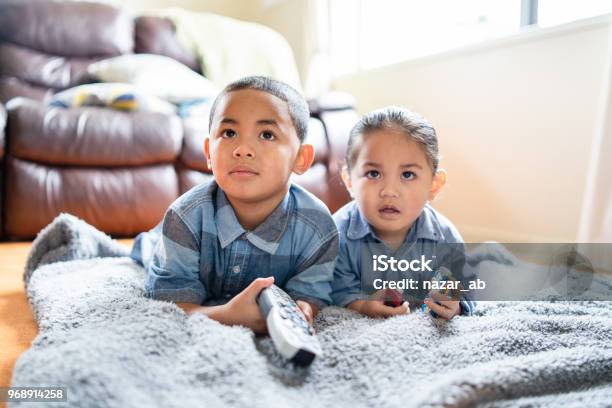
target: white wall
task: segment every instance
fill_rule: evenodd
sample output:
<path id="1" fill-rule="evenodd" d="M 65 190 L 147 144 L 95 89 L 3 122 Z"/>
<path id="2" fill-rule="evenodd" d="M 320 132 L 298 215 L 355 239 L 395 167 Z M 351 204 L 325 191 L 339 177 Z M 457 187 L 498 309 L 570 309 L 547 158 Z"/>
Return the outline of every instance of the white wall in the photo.
<path id="1" fill-rule="evenodd" d="M 514 37 L 439 55 L 339 78 L 335 82 L 336 89 L 351 93 L 357 98 L 359 111 L 366 112 L 385 105 L 399 104 L 419 112 L 431 121 L 438 130 L 443 158 L 442 165 L 449 173 L 449 185 L 434 205 L 455 222 L 468 241 L 491 240 L 525 242 L 576 241 L 578 234 L 592 145 L 597 129 L 597 118 L 606 84 L 608 46 L 610 39 L 610 18 L 606 17 L 520 34 Z"/>
<path id="2" fill-rule="evenodd" d="M 310 14 L 308 0 L 282 0 L 278 1 L 268 0 L 261 0 L 257 15 L 250 16 L 252 21 L 268 26 L 277 31 L 286 38 L 293 49 L 301 79 L 305 77 L 309 56 L 310 57 L 307 46 L 310 40 L 310 35 L 308 31 L 308 21 Z"/>

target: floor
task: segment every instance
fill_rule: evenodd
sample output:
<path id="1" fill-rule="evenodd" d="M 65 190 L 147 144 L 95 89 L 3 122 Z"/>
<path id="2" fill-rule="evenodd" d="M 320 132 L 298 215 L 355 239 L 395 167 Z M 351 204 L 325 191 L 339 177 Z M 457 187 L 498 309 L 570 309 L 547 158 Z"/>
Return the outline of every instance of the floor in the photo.
<path id="1" fill-rule="evenodd" d="M 29 348 L 38 331 L 31 309 L 24 291 L 22 278 L 23 270 L 32 243 L 0 243 L 0 387 L 9 387 L 11 380 L 12 372 L 16 361 L 21 354 Z M 131 240 L 119 240 L 123 245 L 131 246 Z M 0 408 L 5 405 L 0 401 Z"/>
<path id="2" fill-rule="evenodd" d="M 1 243 L 0 248 L 0 371 L 0 387 L 9 387 L 12 371 L 15 363 L 20 354 L 29 348 L 32 341 L 37 333 L 37 327 L 23 288 L 22 276 L 25 263 L 31 244 L 27 243 Z"/>

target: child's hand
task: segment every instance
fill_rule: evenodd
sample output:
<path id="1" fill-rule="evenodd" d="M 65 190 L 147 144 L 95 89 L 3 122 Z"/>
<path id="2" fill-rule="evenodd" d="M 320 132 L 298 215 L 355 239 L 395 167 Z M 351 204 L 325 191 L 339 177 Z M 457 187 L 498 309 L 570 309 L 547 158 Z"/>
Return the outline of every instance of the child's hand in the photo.
<path id="1" fill-rule="evenodd" d="M 227 312 L 227 319 L 224 323 L 228 324 L 245 326 L 251 328 L 256 334 L 263 334 L 267 333 L 267 325 L 260 311 L 256 300 L 261 290 L 274 284 L 274 277 L 267 278 L 257 278 L 246 288 L 232 299 L 225 305 Z"/>
<path id="2" fill-rule="evenodd" d="M 410 313 L 408 302 L 405 302 L 401 305 L 397 307 L 385 306 L 382 300 L 357 300 L 350 303 L 347 307 L 367 316 L 375 318 L 383 318 Z"/>
<path id="3" fill-rule="evenodd" d="M 424 300 L 424 304 L 428 307 L 439 316 L 447 320 L 451 319 L 455 316 L 461 314 L 460 302 L 455 300 L 451 300 L 452 298 L 436 291 L 431 293 L 432 298 L 428 298 Z M 435 303 L 437 300 L 440 304 Z"/>

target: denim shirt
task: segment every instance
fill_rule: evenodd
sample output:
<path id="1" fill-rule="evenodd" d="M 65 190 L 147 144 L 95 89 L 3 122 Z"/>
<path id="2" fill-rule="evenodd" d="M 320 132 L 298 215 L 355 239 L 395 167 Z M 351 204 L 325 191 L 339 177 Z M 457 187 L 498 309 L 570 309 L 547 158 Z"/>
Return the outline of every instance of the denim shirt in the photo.
<path id="1" fill-rule="evenodd" d="M 362 272 L 366 262 L 371 262 L 373 255 L 383 255 L 392 256 L 397 259 L 417 259 L 423 256 L 427 259 L 433 259 L 433 272 L 413 272 L 415 278 L 421 280 L 431 280 L 440 265 L 436 263 L 442 253 L 453 252 L 452 256 L 459 257 L 462 265 L 464 262 L 463 239 L 458 231 L 448 219 L 427 204 L 408 232 L 402 245 L 395 252 L 386 247 L 373 231 L 368 223 L 359 210 L 358 205 L 354 201 L 349 203 L 336 212 L 333 217 L 338 228 L 340 241 L 338 258 L 336 263 L 332 288 L 332 299 L 335 304 L 344 307 L 357 299 L 367 299 L 367 295 L 363 289 Z M 474 311 L 475 303 L 465 295 L 460 301 L 461 310 L 462 314 L 469 315 Z M 425 294 L 421 291 L 420 295 L 425 298 Z M 466 276 L 460 276 L 463 280 Z"/>
<path id="2" fill-rule="evenodd" d="M 147 274 L 145 288 L 147 297 L 163 300 L 201 304 L 227 301 L 243 290 L 256 278 L 274 276 L 276 285 L 284 289 L 295 299 L 305 300 L 322 307 L 330 303 L 331 284 L 338 247 L 338 233 L 328 209 L 321 201 L 297 185 L 292 185 L 283 200 L 264 222 L 252 231 L 245 230 L 238 221 L 234 211 L 223 190 L 213 181 L 197 186 L 178 198 L 167 211 L 162 222 L 152 230 L 141 234 L 136 239 L 130 256 L 146 268 Z"/>

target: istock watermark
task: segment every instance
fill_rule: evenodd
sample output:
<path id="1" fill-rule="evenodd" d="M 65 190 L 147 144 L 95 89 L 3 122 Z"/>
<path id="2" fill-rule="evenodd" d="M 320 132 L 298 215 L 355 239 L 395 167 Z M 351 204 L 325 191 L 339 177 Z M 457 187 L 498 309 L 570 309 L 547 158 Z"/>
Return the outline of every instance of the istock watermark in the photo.
<path id="1" fill-rule="evenodd" d="M 383 272 L 390 271 L 399 272 L 408 272 L 406 271 L 418 272 L 433 271 L 431 264 L 434 259 L 426 259 L 425 255 L 421 255 L 420 259 L 414 259 L 410 260 L 404 259 L 397 259 L 392 256 L 382 255 L 372 255 L 372 265 L 373 271 Z"/>

